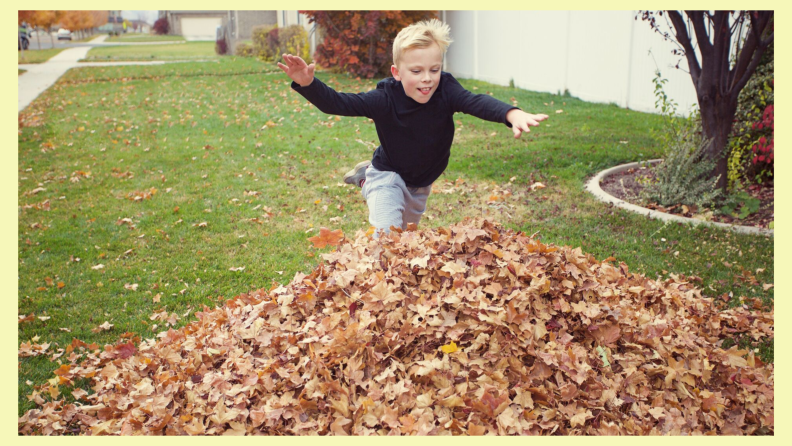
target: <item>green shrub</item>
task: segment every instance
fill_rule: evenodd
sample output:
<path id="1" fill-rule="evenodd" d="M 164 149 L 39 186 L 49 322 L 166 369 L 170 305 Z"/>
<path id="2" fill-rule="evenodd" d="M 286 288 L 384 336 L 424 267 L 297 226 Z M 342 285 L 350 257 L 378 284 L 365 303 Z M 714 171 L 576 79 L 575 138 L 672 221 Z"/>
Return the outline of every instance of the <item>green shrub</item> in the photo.
<path id="1" fill-rule="evenodd" d="M 272 30 L 277 30 L 277 25 L 260 25 L 262 26 L 257 26 L 252 29 L 253 47 L 253 55 L 263 61 L 275 61 L 275 50 L 269 46 L 268 37 Z"/>
<path id="2" fill-rule="evenodd" d="M 741 190 L 738 182 L 736 189 L 740 189 L 733 192 L 726 197 L 721 204 L 720 212 L 724 214 L 732 216 L 736 218 L 743 219 L 756 212 L 760 209 L 761 203 L 759 199 L 752 197 L 749 193 L 742 189 Z"/>
<path id="3" fill-rule="evenodd" d="M 288 53 L 298 55 L 304 59 L 307 63 L 311 64 L 310 46 L 306 30 L 301 25 L 293 25 L 283 28 L 279 28 L 270 24 L 269 26 L 261 26 L 253 28 L 253 55 L 263 61 L 268 62 L 273 62 L 280 59 L 282 53 Z"/>
<path id="4" fill-rule="evenodd" d="M 234 51 L 234 55 L 245 57 L 253 57 L 254 53 L 254 49 L 253 45 L 247 42 L 238 42 L 235 46 Z"/>
<path id="5" fill-rule="evenodd" d="M 663 89 L 666 81 L 658 70 L 654 79 L 655 86 L 656 106 L 664 118 L 665 126 L 661 131 L 653 132 L 654 136 L 665 150 L 664 161 L 653 169 L 654 176 L 641 192 L 641 197 L 645 200 L 667 206 L 682 204 L 711 207 L 721 195 L 721 190 L 716 188 L 718 178 L 711 178 L 717 161 L 707 156 L 708 140 L 703 137 L 700 116 L 695 108 L 688 118 L 678 116 L 675 103 L 667 97 Z"/>
<path id="6" fill-rule="evenodd" d="M 279 46 L 277 55 L 285 53 L 301 56 L 309 65 L 311 63 L 310 46 L 308 39 L 308 34 L 304 27 L 297 25 L 293 25 L 281 29 L 278 36 L 278 42 Z"/>
<path id="7" fill-rule="evenodd" d="M 754 156 L 752 147 L 760 142 L 760 138 L 771 139 L 772 129 L 766 126 L 759 128 L 754 124 L 762 120 L 763 114 L 768 106 L 774 105 L 774 47 L 772 43 L 765 53 L 756 71 L 740 93 L 738 100 L 738 107 L 727 150 L 728 156 L 728 180 L 730 189 L 739 183 L 760 180 L 772 175 L 772 163 L 752 163 Z"/>
<path id="8" fill-rule="evenodd" d="M 707 148 L 709 141 L 701 136 L 700 128 L 693 125 L 679 132 L 666 153 L 663 161 L 653 169 L 654 177 L 642 191 L 642 199 L 657 203 L 664 207 L 678 204 L 695 205 L 701 207 L 711 207 L 721 195 L 721 190 L 716 187 L 718 177 L 712 179 L 712 174 L 717 162 L 707 156 Z"/>

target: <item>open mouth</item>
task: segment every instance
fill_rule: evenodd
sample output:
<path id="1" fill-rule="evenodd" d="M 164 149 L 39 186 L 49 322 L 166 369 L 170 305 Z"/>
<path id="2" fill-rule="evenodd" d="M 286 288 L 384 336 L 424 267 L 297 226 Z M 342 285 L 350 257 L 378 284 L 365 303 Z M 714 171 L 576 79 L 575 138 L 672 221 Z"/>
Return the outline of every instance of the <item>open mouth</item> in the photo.
<path id="1" fill-rule="evenodd" d="M 432 87 L 427 87 L 423 88 L 418 88 L 418 89 L 422 94 L 426 95 L 430 93 L 432 89 Z"/>

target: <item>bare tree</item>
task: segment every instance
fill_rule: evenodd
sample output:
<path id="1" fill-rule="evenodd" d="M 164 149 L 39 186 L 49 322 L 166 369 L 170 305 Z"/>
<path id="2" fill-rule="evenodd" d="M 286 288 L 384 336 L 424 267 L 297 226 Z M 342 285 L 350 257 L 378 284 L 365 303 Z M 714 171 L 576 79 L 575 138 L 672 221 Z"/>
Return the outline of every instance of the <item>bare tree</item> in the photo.
<path id="1" fill-rule="evenodd" d="M 773 11 L 683 11 L 665 11 L 675 35 L 671 36 L 667 31 L 661 30 L 656 19 L 663 16 L 663 12 L 639 11 L 642 20 L 649 22 L 652 28 L 667 40 L 674 40 L 679 48 L 673 52 L 686 58 L 697 95 L 704 136 L 711 141 L 707 151 L 709 157 L 717 161 L 714 175 L 720 175 L 717 186 L 725 192 L 727 187 L 727 158 L 724 153 L 737 108 L 739 94 L 755 71 L 765 51 L 774 39 Z"/>

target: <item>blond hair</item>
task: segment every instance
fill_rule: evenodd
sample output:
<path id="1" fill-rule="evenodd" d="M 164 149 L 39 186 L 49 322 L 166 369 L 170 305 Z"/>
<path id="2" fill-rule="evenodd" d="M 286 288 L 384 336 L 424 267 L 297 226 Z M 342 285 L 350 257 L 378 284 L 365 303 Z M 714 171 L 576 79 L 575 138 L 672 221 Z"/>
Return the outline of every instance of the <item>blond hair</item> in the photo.
<path id="1" fill-rule="evenodd" d="M 400 58 L 404 51 L 415 48 L 425 48 L 434 43 L 438 45 L 443 55 L 452 41 L 450 37 L 450 27 L 446 24 L 437 19 L 432 19 L 415 23 L 406 27 L 400 31 L 394 40 L 393 45 L 393 57 L 394 65 L 398 65 Z"/>

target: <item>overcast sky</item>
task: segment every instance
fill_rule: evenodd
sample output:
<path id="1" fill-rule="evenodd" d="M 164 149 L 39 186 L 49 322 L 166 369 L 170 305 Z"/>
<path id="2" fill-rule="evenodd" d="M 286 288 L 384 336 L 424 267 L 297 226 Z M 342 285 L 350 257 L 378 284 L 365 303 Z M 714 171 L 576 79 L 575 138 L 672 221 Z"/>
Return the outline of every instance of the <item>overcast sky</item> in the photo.
<path id="1" fill-rule="evenodd" d="M 152 25 L 154 24 L 158 17 L 158 10 L 133 10 L 129 11 L 124 9 L 121 14 L 124 19 L 133 20 L 142 20 Z"/>

